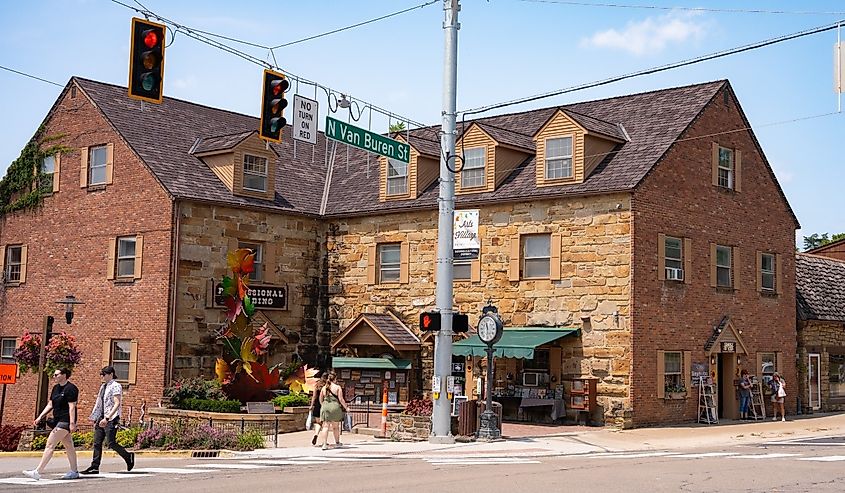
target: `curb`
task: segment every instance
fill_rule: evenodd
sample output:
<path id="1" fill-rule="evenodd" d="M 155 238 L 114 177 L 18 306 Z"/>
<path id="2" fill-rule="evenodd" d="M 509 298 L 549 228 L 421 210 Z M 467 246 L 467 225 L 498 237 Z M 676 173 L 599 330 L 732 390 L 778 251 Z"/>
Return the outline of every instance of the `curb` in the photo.
<path id="1" fill-rule="evenodd" d="M 195 452 L 191 450 L 182 450 L 166 451 L 152 450 L 148 451 L 140 450 L 136 451 L 128 450 L 135 453 L 139 457 L 176 457 L 191 458 Z M 43 451 L 14 451 L 12 452 L 0 452 L 0 459 L 5 458 L 21 457 L 30 458 L 41 458 Z M 91 450 L 77 450 L 77 457 L 92 457 L 93 451 Z M 103 450 L 103 457 L 119 457 L 117 453 L 110 450 Z M 231 451 L 222 451 L 214 451 L 219 453 L 218 457 L 227 457 L 233 455 Z M 66 451 L 62 449 L 54 451 L 54 456 L 66 456 Z"/>

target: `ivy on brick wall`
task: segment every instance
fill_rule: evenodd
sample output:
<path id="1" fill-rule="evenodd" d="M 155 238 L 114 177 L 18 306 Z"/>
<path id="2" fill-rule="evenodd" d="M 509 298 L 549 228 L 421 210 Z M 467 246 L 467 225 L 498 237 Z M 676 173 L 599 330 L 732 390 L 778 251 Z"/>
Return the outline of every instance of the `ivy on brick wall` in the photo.
<path id="1" fill-rule="evenodd" d="M 53 192 L 43 188 L 47 175 L 42 172 L 42 164 L 45 157 L 71 151 L 69 147 L 54 143 L 65 135 L 44 136 L 44 130 L 43 125 L 22 150 L 20 156 L 10 164 L 6 174 L 0 182 L 0 216 L 19 210 L 31 210 L 41 206 L 44 195 Z"/>

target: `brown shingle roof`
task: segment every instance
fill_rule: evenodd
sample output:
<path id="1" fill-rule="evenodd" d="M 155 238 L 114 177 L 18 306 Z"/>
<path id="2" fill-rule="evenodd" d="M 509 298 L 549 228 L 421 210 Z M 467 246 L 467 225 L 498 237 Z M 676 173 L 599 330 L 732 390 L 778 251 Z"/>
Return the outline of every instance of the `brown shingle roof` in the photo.
<path id="1" fill-rule="evenodd" d="M 532 153 L 535 153 L 535 145 L 532 136 L 519 133 L 512 130 L 502 128 L 486 123 L 476 123 L 479 127 L 490 135 L 497 143 L 524 149 Z"/>
<path id="2" fill-rule="evenodd" d="M 247 131 L 233 134 L 209 137 L 200 137 L 190 152 L 195 155 L 210 152 L 225 151 L 233 148 L 256 131 Z"/>
<path id="3" fill-rule="evenodd" d="M 807 254 L 796 254 L 796 263 L 797 312 L 799 320 L 821 320 L 845 322 L 845 261 Z"/>
<path id="4" fill-rule="evenodd" d="M 414 334 L 400 321 L 395 317 L 388 314 L 382 314 L 364 313 L 364 318 L 374 325 L 377 329 L 395 345 L 412 345 L 421 343 L 419 338 Z"/>
<path id="5" fill-rule="evenodd" d="M 564 113 L 574 120 L 589 132 L 605 135 L 625 142 L 627 139 L 619 124 L 608 122 L 603 120 L 579 113 L 571 109 L 563 109 Z"/>

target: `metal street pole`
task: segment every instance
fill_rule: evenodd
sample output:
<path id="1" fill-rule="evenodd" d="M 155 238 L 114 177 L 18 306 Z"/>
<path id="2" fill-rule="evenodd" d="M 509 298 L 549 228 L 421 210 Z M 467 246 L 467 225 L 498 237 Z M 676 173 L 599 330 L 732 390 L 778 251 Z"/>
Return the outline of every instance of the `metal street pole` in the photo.
<path id="1" fill-rule="evenodd" d="M 459 0 L 443 0 L 445 17 L 443 27 L 445 34 L 442 115 L 438 226 L 437 260 L 436 304 L 441 314 L 441 329 L 435 340 L 434 373 L 441 385 L 440 389 L 432 389 L 438 396 L 433 405 L 431 443 L 454 443 L 454 438 L 451 434 L 451 405 L 446 389 L 442 388 L 446 383 L 451 371 L 452 345 L 453 269 L 453 217 L 455 197 L 454 174 L 448 169 L 455 166 L 457 57 L 458 22 Z"/>

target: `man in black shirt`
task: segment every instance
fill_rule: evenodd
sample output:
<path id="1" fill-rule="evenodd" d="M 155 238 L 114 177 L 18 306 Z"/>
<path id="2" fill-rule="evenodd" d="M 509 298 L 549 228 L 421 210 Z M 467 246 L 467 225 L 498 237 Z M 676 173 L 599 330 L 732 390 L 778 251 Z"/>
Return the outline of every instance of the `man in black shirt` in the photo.
<path id="1" fill-rule="evenodd" d="M 64 368 L 55 370 L 53 374 L 56 383 L 52 389 L 49 401 L 43 410 L 33 422 L 36 427 L 52 409 L 53 417 L 46 422 L 52 429 L 47 441 L 40 463 L 36 469 L 23 471 L 24 475 L 39 481 L 44 469 L 51 459 L 56 446 L 60 441 L 66 449 L 71 470 L 62 477 L 62 479 L 79 479 L 76 454 L 72 438 L 72 432 L 77 430 L 77 418 L 76 405 L 78 398 L 78 388 L 68 381 L 72 370 Z"/>

